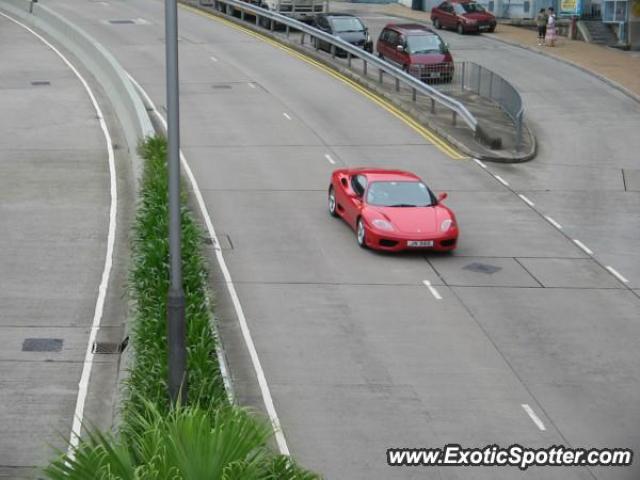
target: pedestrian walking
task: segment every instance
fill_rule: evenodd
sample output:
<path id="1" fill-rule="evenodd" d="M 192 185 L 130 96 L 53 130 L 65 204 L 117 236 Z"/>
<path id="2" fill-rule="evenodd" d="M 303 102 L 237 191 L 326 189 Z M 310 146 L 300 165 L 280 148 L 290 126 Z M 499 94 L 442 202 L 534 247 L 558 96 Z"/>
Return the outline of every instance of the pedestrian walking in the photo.
<path id="1" fill-rule="evenodd" d="M 547 46 L 553 47 L 555 46 L 555 42 L 557 38 L 557 29 L 556 16 L 553 7 L 548 7 L 548 15 L 546 31 L 545 36 L 545 42 Z"/>
<path id="2" fill-rule="evenodd" d="M 538 33 L 538 46 L 544 45 L 547 26 L 548 21 L 548 17 L 546 12 L 544 8 L 541 8 L 539 12 L 536 17 L 536 22 Z"/>

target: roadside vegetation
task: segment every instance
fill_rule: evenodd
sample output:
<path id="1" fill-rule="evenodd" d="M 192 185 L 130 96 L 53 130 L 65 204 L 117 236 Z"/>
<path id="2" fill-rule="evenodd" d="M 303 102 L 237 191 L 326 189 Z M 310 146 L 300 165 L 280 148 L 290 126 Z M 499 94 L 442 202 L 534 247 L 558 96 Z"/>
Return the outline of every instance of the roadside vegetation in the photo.
<path id="1" fill-rule="evenodd" d="M 172 407 L 167 393 L 166 295 L 169 282 L 168 261 L 168 210 L 165 138 L 157 136 L 146 140 L 139 148 L 145 164 L 140 202 L 133 232 L 133 258 L 130 276 L 130 293 L 135 305 L 131 335 L 134 356 L 126 384 L 125 398 L 122 405 L 122 421 L 117 434 L 105 433 L 89 427 L 72 456 L 63 453 L 43 471 L 48 479 L 95 480 L 312 480 L 321 478 L 297 466 L 290 458 L 274 454 L 267 445 L 273 433 L 269 423 L 248 410 L 229 403 L 217 360 L 215 338 L 210 327 L 211 313 L 207 299 L 207 273 L 202 252 L 203 233 L 186 205 L 186 195 L 182 200 L 182 250 L 187 329 L 188 403 Z"/>

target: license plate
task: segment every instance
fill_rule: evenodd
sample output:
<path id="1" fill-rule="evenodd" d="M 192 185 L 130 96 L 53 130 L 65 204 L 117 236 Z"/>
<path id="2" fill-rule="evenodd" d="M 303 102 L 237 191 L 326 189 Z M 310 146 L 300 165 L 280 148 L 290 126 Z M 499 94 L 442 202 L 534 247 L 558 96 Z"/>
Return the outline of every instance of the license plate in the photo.
<path id="1" fill-rule="evenodd" d="M 482 30 L 488 30 L 489 28 L 489 26 L 487 25 L 483 25 L 479 26 L 479 29 Z"/>
<path id="2" fill-rule="evenodd" d="M 433 245 L 433 241 L 408 241 L 407 244 L 408 247 L 432 247 Z"/>
<path id="3" fill-rule="evenodd" d="M 429 77 L 432 78 L 440 78 L 440 72 L 429 72 Z"/>

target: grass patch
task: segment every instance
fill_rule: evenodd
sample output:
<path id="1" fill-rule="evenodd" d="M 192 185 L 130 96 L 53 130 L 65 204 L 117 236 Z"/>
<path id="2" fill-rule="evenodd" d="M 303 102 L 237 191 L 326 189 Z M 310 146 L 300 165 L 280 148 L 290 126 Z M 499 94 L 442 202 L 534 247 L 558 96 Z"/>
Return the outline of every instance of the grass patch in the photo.
<path id="1" fill-rule="evenodd" d="M 211 313 L 207 301 L 207 272 L 202 252 L 202 232 L 188 208 L 185 194 L 182 199 L 182 258 L 187 328 L 188 404 L 173 407 L 170 403 L 167 390 L 166 299 L 169 281 L 167 172 L 166 163 L 166 141 L 162 136 L 146 139 L 139 149 L 145 163 L 140 202 L 133 232 L 133 260 L 130 275 L 130 292 L 136 306 L 131 333 L 134 357 L 127 381 L 120 430 L 117 436 L 89 428 L 71 458 L 63 452 L 43 471 L 48 478 L 54 480 L 148 480 L 314 480 L 320 477 L 297 466 L 290 458 L 274 454 L 266 446 L 273 432 L 268 422 L 243 408 L 228 403 L 216 355 L 215 339 L 210 327 Z"/>

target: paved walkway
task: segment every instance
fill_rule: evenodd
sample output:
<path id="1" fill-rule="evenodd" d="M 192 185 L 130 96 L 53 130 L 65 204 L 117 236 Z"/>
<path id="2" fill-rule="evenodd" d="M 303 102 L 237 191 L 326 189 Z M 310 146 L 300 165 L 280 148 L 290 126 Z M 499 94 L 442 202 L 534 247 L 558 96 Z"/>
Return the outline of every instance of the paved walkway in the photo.
<path id="1" fill-rule="evenodd" d="M 494 34 L 488 34 L 499 40 L 518 45 L 573 63 L 594 73 L 618 84 L 640 98 L 640 56 L 635 52 L 625 52 L 603 46 L 570 40 L 561 36 L 555 47 L 541 47 L 537 45 L 537 35 L 535 31 L 524 28 L 500 24 Z M 400 4 L 383 4 L 378 7 L 379 12 L 384 14 L 411 18 L 424 22 L 430 23 L 430 12 L 415 11 Z"/>

